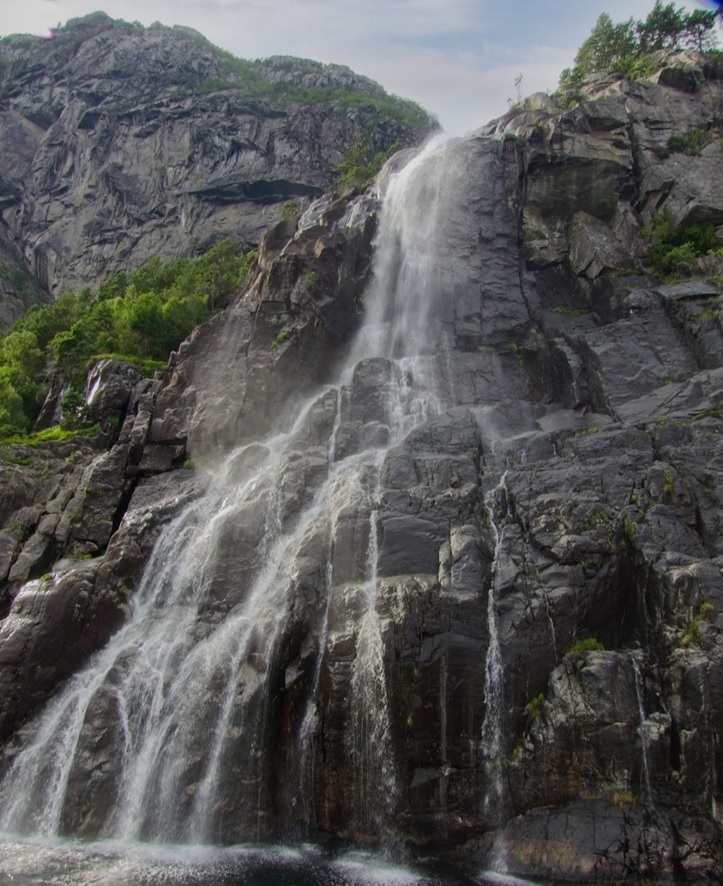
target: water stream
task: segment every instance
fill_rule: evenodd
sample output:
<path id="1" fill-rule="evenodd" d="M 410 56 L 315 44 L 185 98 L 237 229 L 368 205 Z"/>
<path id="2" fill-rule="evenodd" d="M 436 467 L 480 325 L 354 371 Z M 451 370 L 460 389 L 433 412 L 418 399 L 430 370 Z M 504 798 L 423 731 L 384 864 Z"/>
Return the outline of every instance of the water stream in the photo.
<path id="1" fill-rule="evenodd" d="M 352 507 L 367 520 L 367 541 L 356 601 L 355 647 L 348 715 L 348 752 L 353 761 L 358 832 L 381 839 L 393 839 L 398 784 L 391 739 L 384 660 L 385 626 L 377 610 L 377 489 L 384 453 L 417 425 L 448 405 L 439 373 L 441 336 L 432 315 L 442 284 L 435 240 L 446 153 L 432 144 L 389 181 L 381 215 L 373 283 L 366 298 L 367 318 L 336 383 L 307 401 L 287 430 L 262 442 L 241 446 L 208 474 L 206 491 L 163 527 L 151 556 L 126 624 L 46 708 L 0 785 L 0 831 L 46 837 L 72 832 L 124 841 L 199 844 L 263 838 L 268 831 L 269 787 L 278 750 L 269 744 L 269 718 L 278 717 L 274 687 L 295 677 L 281 665 L 282 650 L 294 641 L 300 605 L 309 631 L 302 644 L 311 662 L 300 726 L 294 736 L 296 761 L 290 793 L 304 796 L 302 817 L 313 824 L 313 779 L 321 677 L 329 643 L 330 611 L 340 590 L 333 569 L 332 541 L 339 515 Z M 384 381 L 376 389 L 373 416 L 365 416 L 358 444 L 339 451 L 338 434 L 353 400 L 358 372 L 373 371 Z M 325 566 L 310 576 L 304 572 L 318 549 Z M 487 716 L 498 719 L 499 700 L 490 687 Z M 499 744 L 499 722 L 489 732 Z"/>
<path id="2" fill-rule="evenodd" d="M 641 744 L 642 766 L 644 782 L 644 805 L 653 812 L 654 808 L 650 774 L 649 751 L 649 740 L 647 728 L 647 718 L 645 710 L 644 683 L 643 673 L 640 664 L 636 658 L 631 658 L 635 680 L 635 687 L 638 706 L 639 724 L 638 730 Z"/>
<path id="3" fill-rule="evenodd" d="M 487 785 L 484 800 L 485 816 L 493 826 L 500 827 L 505 821 L 506 792 L 504 779 L 505 727 L 504 676 L 497 607 L 498 601 L 498 586 L 502 552 L 504 513 L 506 507 L 507 489 L 506 485 L 507 475 L 506 470 L 498 484 L 485 495 L 485 506 L 494 541 L 494 552 L 488 596 L 487 614 L 488 634 L 488 645 L 485 663 L 485 680 L 484 684 L 485 714 L 482 726 L 480 751 L 485 767 Z M 501 835 L 496 842 L 494 865 L 495 869 L 502 872 L 506 871 L 504 843 Z"/>

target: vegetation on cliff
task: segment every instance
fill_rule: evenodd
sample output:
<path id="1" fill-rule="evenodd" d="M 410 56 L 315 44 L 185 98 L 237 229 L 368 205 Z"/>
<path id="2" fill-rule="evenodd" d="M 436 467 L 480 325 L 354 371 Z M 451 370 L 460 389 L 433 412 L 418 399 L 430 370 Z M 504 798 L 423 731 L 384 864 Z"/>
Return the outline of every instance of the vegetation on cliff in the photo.
<path id="1" fill-rule="evenodd" d="M 71 424 L 80 418 L 81 393 L 89 365 L 100 357 L 114 356 L 140 365 L 147 371 L 159 366 L 196 326 L 227 305 L 239 288 L 255 259 L 255 253 L 244 253 L 232 241 L 222 241 L 198 259 L 180 258 L 165 262 L 157 257 L 150 259 L 133 274 L 119 273 L 106 280 L 94 294 L 88 288 L 80 292 L 68 291 L 52 304 L 33 308 L 0 340 L 0 438 L 29 431 L 35 421 L 52 379 L 60 375 L 71 386 L 65 396 L 64 409 Z"/>
<path id="2" fill-rule="evenodd" d="M 583 43 L 577 53 L 574 66 L 563 70 L 560 79 L 561 90 L 573 93 L 592 73 L 617 73 L 631 79 L 649 74 L 659 63 L 660 51 L 689 49 L 701 52 L 715 49 L 717 42 L 715 31 L 716 21 L 720 13 L 698 9 L 690 13 L 672 3 L 664 4 L 658 0 L 645 20 L 635 21 L 632 17 L 625 21 L 615 24 L 606 12 L 600 15 L 590 35 Z"/>
<path id="3" fill-rule="evenodd" d="M 346 151 L 338 168 L 341 186 L 366 187 L 378 173 L 386 161 L 395 153 L 403 147 L 402 143 L 398 141 L 391 145 L 388 150 L 375 152 L 369 142 L 363 139 L 358 139 Z"/>
<path id="4" fill-rule="evenodd" d="M 672 214 L 669 210 L 662 210 L 655 218 L 652 224 L 643 229 L 642 233 L 649 241 L 648 261 L 653 272 L 662 277 L 680 278 L 695 274 L 700 257 L 711 255 L 723 259 L 723 243 L 717 235 L 715 226 L 712 222 L 692 224 L 679 227 L 675 224 Z"/>

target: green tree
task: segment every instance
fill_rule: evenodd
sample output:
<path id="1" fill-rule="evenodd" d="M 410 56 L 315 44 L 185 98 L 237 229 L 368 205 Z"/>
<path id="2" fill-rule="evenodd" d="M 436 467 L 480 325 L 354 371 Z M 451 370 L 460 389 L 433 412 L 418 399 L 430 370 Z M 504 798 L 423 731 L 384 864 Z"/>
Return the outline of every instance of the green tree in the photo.
<path id="1" fill-rule="evenodd" d="M 0 365 L 6 382 L 20 399 L 20 408 L 24 417 L 34 416 L 38 408 L 41 397 L 41 373 L 44 366 L 44 355 L 38 344 L 36 335 L 30 330 L 21 328 L 6 335 L 0 342 Z M 20 420 L 20 428 L 28 422 L 18 416 L 15 397 L 11 395 L 12 405 L 8 412 L 16 425 Z"/>
<path id="2" fill-rule="evenodd" d="M 604 13 L 599 16 L 590 36 L 581 46 L 575 58 L 575 66 L 585 75 L 595 72 L 615 70 L 617 66 L 623 65 L 634 56 L 637 46 L 635 23 L 633 18 L 615 25 L 608 14 Z"/>
<path id="3" fill-rule="evenodd" d="M 121 271 L 111 277 L 101 285 L 96 296 L 98 301 L 104 301 L 116 298 L 123 297 L 129 282 L 125 271 Z"/>
<path id="4" fill-rule="evenodd" d="M 255 253 L 244 253 L 237 244 L 227 240 L 219 243 L 198 259 L 176 259 L 165 263 L 158 257 L 151 258 L 129 278 L 124 271 L 103 282 L 94 298 L 90 291 L 63 293 L 55 303 L 30 309 L 0 341 L 0 435 L 27 431 L 34 422 L 51 377 L 59 376 L 71 386 L 68 400 L 63 405 L 64 422 L 74 425 L 86 421 L 78 399 L 90 364 L 102 354 L 113 354 L 130 359 L 148 358 L 163 361 L 198 324 L 206 320 L 237 293 L 255 265 Z"/>
<path id="5" fill-rule="evenodd" d="M 395 142 L 387 151 L 375 153 L 370 141 L 360 137 L 346 150 L 341 162 L 337 168 L 342 186 L 349 185 L 357 187 L 365 187 L 381 169 L 385 162 L 398 150 L 402 147 L 401 142 Z"/>
<path id="6" fill-rule="evenodd" d="M 589 75 L 596 73 L 619 73 L 631 78 L 642 76 L 651 72 L 660 61 L 654 54 L 660 50 L 676 50 L 685 47 L 694 48 L 702 52 L 712 49 L 717 45 L 715 26 L 719 13 L 696 10 L 689 14 L 672 3 L 664 4 L 658 0 L 645 20 L 636 22 L 632 18 L 616 25 L 605 12 L 599 17 L 591 34 L 579 48 L 573 68 L 564 70 L 559 78 L 562 91 L 575 93 Z"/>
<path id="7" fill-rule="evenodd" d="M 23 405 L 22 398 L 15 389 L 4 367 L 0 367 L 0 436 L 7 436 L 21 432 L 27 429 L 28 425 Z"/>
<path id="8" fill-rule="evenodd" d="M 663 4 L 660 0 L 656 0 L 656 3 L 644 22 L 638 22 L 637 27 L 641 51 L 648 52 L 668 48 L 679 48 L 681 36 L 685 30 L 687 15 L 683 7 L 676 8 L 673 3 Z"/>
<path id="9" fill-rule="evenodd" d="M 701 53 L 714 48 L 717 44 L 715 29 L 718 16 L 717 12 L 696 9 L 687 16 L 682 34 L 682 41 L 684 45 Z"/>

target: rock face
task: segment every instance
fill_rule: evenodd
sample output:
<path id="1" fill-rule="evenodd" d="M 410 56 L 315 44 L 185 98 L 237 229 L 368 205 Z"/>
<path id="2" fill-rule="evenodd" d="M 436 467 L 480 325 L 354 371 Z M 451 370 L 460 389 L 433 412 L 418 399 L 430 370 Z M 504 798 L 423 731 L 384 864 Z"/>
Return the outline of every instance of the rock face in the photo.
<path id="1" fill-rule="evenodd" d="M 723 721 L 722 433 L 723 373 L 719 286 L 706 279 L 664 284 L 643 272 L 641 223 L 668 206 L 676 221 L 723 221 L 721 151 L 713 143 L 680 172 L 678 155 L 660 159 L 675 120 L 701 128 L 717 84 L 702 80 L 694 93 L 668 74 L 657 82 L 600 84 L 578 108 L 516 111 L 485 132 L 391 163 L 382 210 L 374 195 L 318 199 L 298 222 L 281 222 L 261 240 L 259 275 L 228 309 L 192 334 L 158 383 L 139 382 L 125 407 L 111 387 L 103 402 L 125 414 L 119 437 L 80 445 L 51 491 L 35 454 L 19 450 L 2 466 L 6 605 L 0 663 L 5 696 L 1 828 L 101 836 L 224 842 L 330 834 L 359 841 L 405 840 L 447 848 L 459 863 L 572 882 L 625 878 L 718 881 L 723 875 L 720 811 Z M 82 671 L 57 694 L 57 705 L 83 704 L 74 756 L 43 734 L 42 700 L 112 634 L 98 671 Z M 52 794 L 26 761 L 34 757 L 64 773 L 64 792 Z M 145 694 L 158 700 L 141 728 L 122 715 Z M 68 563 L 73 552 L 88 552 L 92 560 Z M 68 655 L 54 653 L 70 629 Z"/>
<path id="2" fill-rule="evenodd" d="M 436 124 L 418 106 L 388 97 L 379 85 L 342 67 L 283 57 L 253 63 L 231 58 L 190 29 L 134 26 L 97 13 L 57 29 L 52 38 L 8 37 L 0 45 L 0 185 L 3 226 L 0 259 L 7 272 L 0 274 L 0 322 L 7 326 L 33 299 L 58 295 L 68 288 L 92 287 L 119 270 L 133 270 L 154 254 L 165 258 L 196 254 L 228 236 L 246 245 L 256 245 L 263 231 L 279 219 L 285 202 L 296 201 L 302 206 L 334 185 L 342 155 L 357 139 L 367 142 L 372 152 L 385 151 L 394 143 L 414 144 Z"/>

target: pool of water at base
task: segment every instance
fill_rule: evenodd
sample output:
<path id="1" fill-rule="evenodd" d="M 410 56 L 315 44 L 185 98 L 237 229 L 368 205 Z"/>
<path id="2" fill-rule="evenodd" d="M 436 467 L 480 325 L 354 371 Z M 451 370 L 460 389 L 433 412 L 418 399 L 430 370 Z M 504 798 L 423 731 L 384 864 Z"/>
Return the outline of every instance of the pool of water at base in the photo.
<path id="1" fill-rule="evenodd" d="M 329 852 L 314 845 L 250 847 L 171 846 L 106 842 L 89 843 L 72 840 L 29 840 L 0 835 L 0 883 L 15 886 L 165 886 L 385 886 L 389 884 L 400 886 L 536 886 L 531 883 L 499 873 L 483 872 L 470 877 L 456 872 L 432 859 L 397 861 L 380 854 L 364 851 Z"/>

